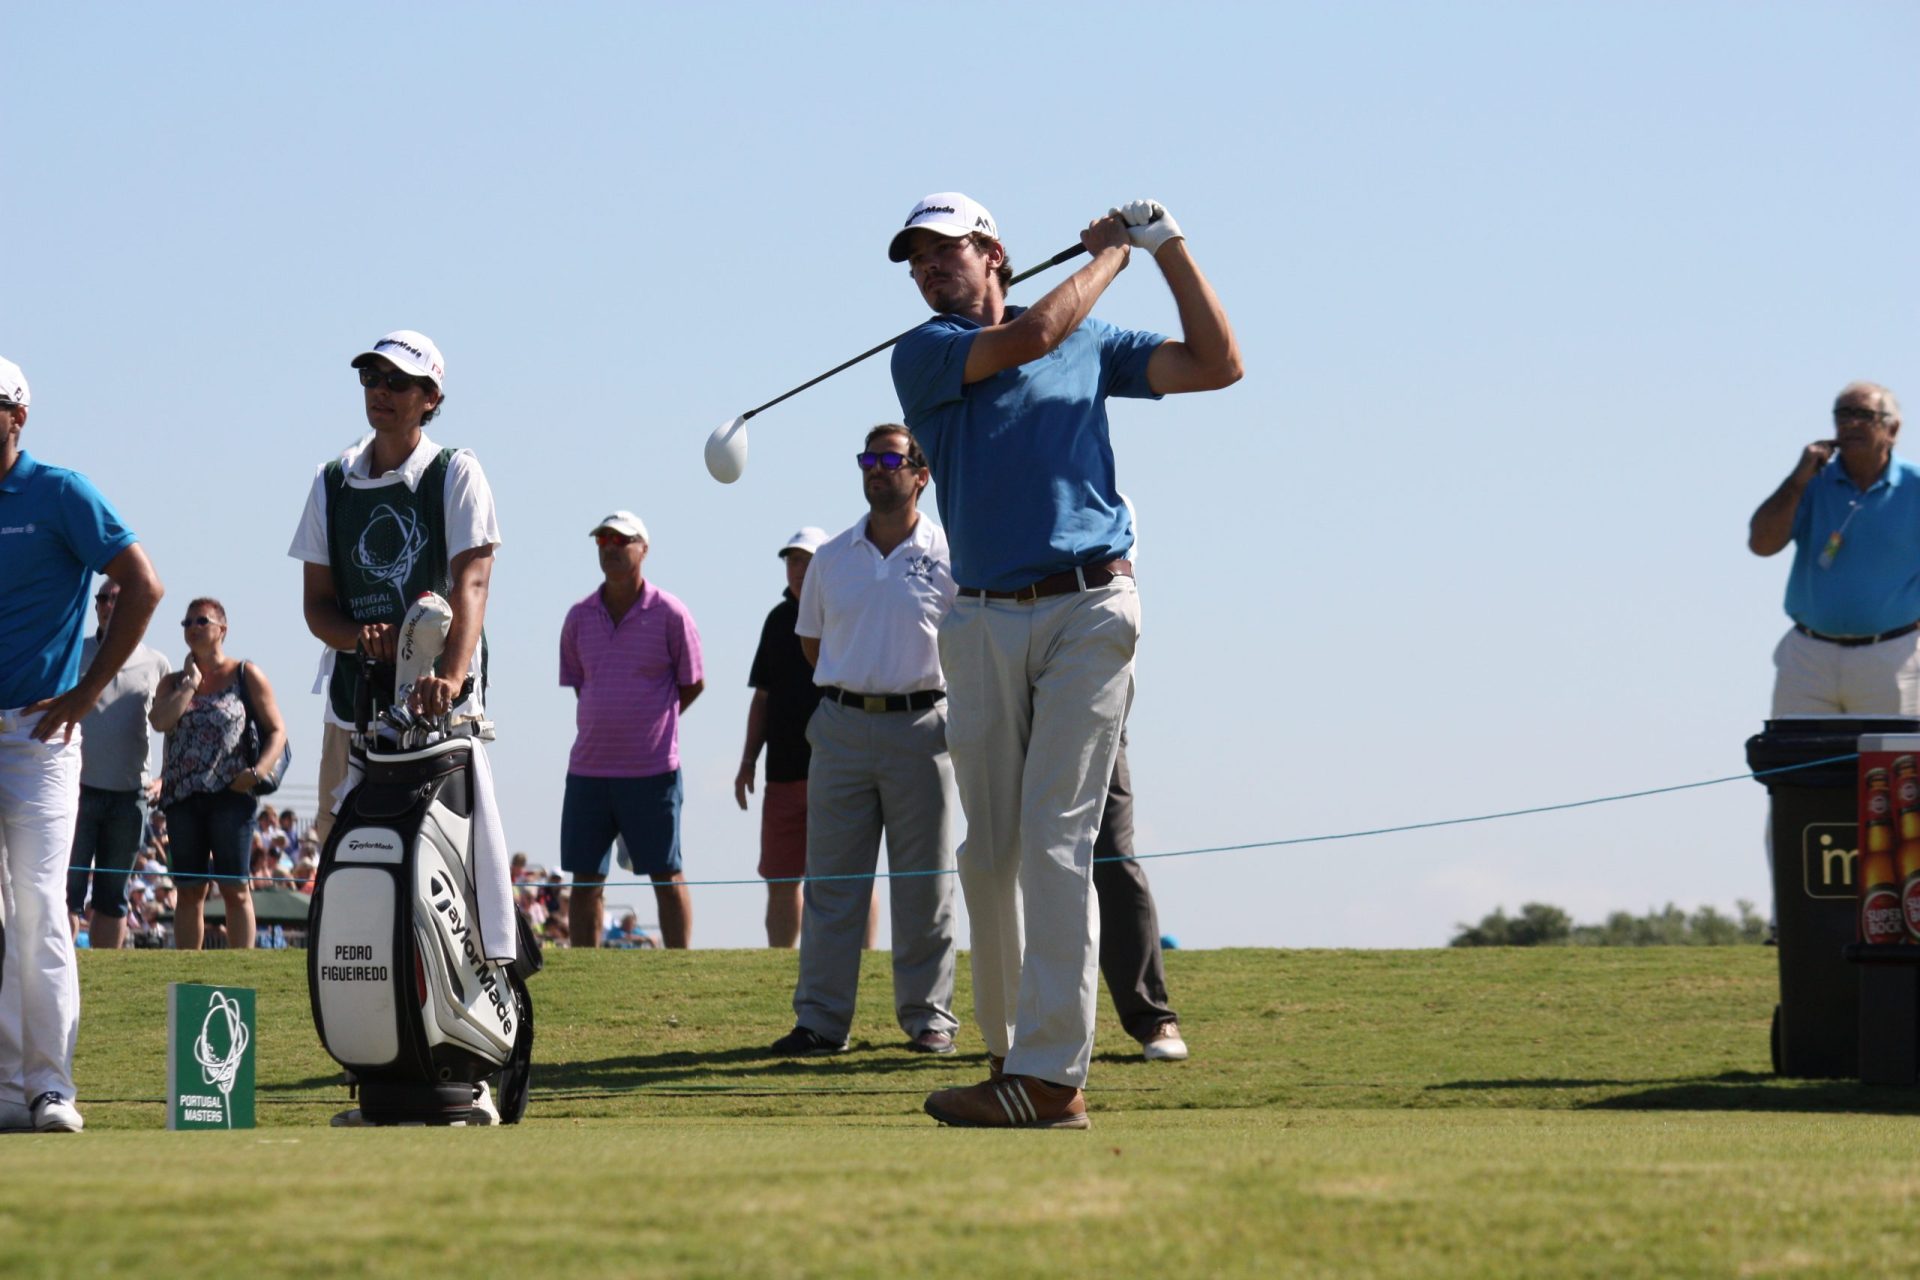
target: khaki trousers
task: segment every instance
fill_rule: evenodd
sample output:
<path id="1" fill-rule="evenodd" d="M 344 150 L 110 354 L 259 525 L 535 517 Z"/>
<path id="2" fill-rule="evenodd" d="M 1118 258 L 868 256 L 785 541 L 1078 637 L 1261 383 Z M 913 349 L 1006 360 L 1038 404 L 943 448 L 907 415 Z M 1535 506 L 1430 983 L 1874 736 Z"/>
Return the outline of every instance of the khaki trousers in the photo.
<path id="1" fill-rule="evenodd" d="M 1139 603 L 1132 578 L 1120 577 L 1104 587 L 1030 602 L 960 597 L 939 628 L 939 649 L 949 689 L 948 743 L 968 831 L 956 859 L 970 917 L 976 1019 L 989 1052 L 1005 1056 L 1005 1070 L 1060 1085 L 1085 1086 L 1092 1049 L 1097 985 L 1099 919 L 1091 872 L 1099 821 L 1132 694 L 1132 664 L 1139 633 Z"/>

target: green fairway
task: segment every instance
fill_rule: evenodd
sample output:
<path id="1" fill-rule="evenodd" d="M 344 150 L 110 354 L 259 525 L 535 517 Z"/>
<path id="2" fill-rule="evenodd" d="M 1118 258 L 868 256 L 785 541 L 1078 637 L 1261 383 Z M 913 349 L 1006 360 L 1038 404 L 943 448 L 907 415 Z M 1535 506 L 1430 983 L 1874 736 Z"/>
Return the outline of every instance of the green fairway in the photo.
<path id="1" fill-rule="evenodd" d="M 1911 1092 L 1775 1080 L 1766 1072 L 1775 952 L 1732 948 L 1170 953 L 1169 976 L 1194 1058 L 1185 1064 L 1145 1064 L 1103 1007 L 1086 1134 L 941 1130 L 919 1110 L 928 1089 L 984 1075 L 976 1032 L 965 1026 L 957 1059 L 911 1055 L 891 1021 L 885 956 L 868 955 L 854 1051 L 828 1060 L 777 1061 L 758 1050 L 790 1026 L 791 952 L 556 952 L 534 984 L 538 1038 L 533 1104 L 526 1124 L 501 1130 L 330 1130 L 325 1120 L 346 1098 L 310 1027 L 302 952 L 84 954 L 80 1083 L 87 1134 L 0 1137 L 0 1275 L 181 1274 L 213 1267 L 276 1275 L 515 1273 L 694 1275 L 1911 1275 L 1920 1251 L 1909 1141 L 1920 1140 L 1920 1103 Z M 183 979 L 257 988 L 260 1128 L 248 1134 L 163 1132 L 165 985 Z"/>

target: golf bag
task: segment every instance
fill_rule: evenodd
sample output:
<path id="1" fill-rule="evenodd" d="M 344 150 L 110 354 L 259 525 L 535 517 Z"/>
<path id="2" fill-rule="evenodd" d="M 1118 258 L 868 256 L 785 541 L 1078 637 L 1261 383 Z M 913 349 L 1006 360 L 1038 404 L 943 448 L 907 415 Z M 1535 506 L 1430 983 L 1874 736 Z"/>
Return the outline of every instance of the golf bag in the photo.
<path id="1" fill-rule="evenodd" d="M 310 914 L 308 972 L 313 1019 L 325 1049 L 356 1079 L 364 1122 L 450 1124 L 472 1120 L 478 1085 L 497 1076 L 501 1122 L 514 1124 L 525 1111 L 533 1036 L 533 1010 L 525 979 L 540 967 L 539 942 L 518 913 L 519 959 L 507 966 L 488 960 L 480 938 L 473 861 L 474 739 L 420 731 L 403 710 L 384 721 L 411 731 L 369 731 L 382 721 L 371 713 L 379 689 L 393 689 L 393 668 L 363 661 L 354 756 L 363 776 L 343 802 L 319 862 Z"/>

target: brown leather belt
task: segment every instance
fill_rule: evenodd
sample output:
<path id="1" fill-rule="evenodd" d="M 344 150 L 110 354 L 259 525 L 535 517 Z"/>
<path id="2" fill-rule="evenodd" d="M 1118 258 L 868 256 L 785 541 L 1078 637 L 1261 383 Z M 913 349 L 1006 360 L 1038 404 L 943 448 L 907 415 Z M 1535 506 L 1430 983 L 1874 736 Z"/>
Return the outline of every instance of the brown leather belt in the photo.
<path id="1" fill-rule="evenodd" d="M 1879 643 L 1911 634 L 1920 629 L 1920 619 L 1912 623 L 1889 631 L 1869 636 L 1854 636 L 1842 637 L 1823 634 L 1796 622 L 1793 629 L 1811 638 L 1824 642 L 1844 647 L 1861 647 Z"/>
<path id="2" fill-rule="evenodd" d="M 1102 564 L 1086 566 L 1053 574 L 1025 587 L 1014 590 L 996 590 L 959 586 L 957 594 L 963 597 L 1030 602 L 1038 599 L 1062 595 L 1105 586 L 1118 577 L 1134 577 L 1132 563 L 1125 559 L 1115 559 Z"/>

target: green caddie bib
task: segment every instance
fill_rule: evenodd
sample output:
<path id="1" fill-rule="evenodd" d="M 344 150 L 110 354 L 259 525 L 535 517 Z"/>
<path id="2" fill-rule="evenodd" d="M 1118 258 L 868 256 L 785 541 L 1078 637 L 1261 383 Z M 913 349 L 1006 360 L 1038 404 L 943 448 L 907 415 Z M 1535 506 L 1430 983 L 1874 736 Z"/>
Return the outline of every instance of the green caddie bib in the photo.
<path id="1" fill-rule="evenodd" d="M 410 490 L 403 482 L 362 489 L 347 484 L 345 465 L 336 458 L 324 470 L 329 558 L 338 607 L 357 623 L 401 623 L 412 602 L 426 592 L 451 595 L 444 507 L 445 481 L 455 448 L 443 448 L 426 468 L 418 485 Z M 353 724 L 359 675 L 358 664 L 347 655 L 338 655 L 328 691 L 332 710 L 343 722 Z M 485 687 L 486 644 L 483 635 L 475 657 L 475 682 Z"/>

